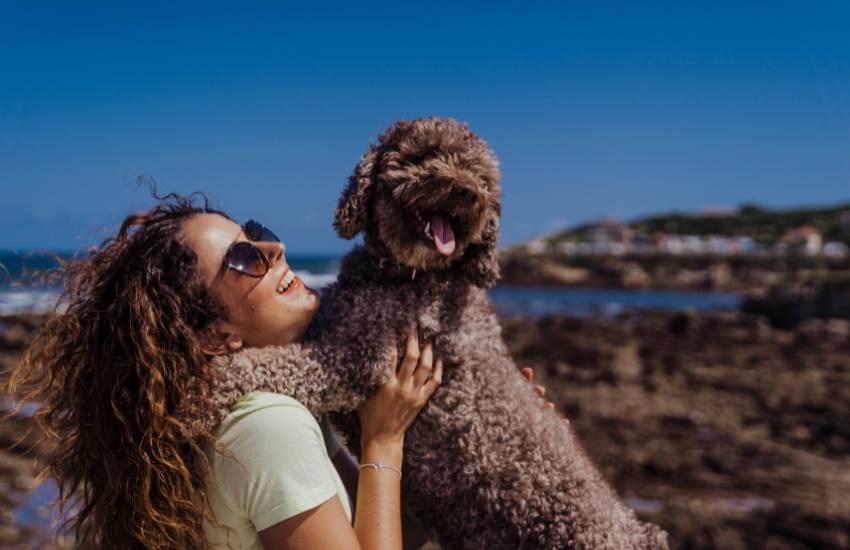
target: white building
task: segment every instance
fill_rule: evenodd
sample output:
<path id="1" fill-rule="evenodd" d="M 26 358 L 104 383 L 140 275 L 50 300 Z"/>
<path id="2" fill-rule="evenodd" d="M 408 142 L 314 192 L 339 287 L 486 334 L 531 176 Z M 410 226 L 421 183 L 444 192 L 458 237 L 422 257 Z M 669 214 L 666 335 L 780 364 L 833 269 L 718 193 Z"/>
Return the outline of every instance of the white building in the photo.
<path id="1" fill-rule="evenodd" d="M 790 231 L 785 234 L 780 241 L 779 246 L 780 250 L 785 252 L 797 249 L 808 255 L 815 255 L 820 254 L 823 246 L 823 241 L 821 233 L 817 228 L 810 226 L 801 226 Z"/>
<path id="2" fill-rule="evenodd" d="M 843 258 L 847 257 L 849 251 L 848 246 L 841 242 L 835 241 L 829 241 L 823 246 L 822 253 L 826 256 L 833 258 Z"/>

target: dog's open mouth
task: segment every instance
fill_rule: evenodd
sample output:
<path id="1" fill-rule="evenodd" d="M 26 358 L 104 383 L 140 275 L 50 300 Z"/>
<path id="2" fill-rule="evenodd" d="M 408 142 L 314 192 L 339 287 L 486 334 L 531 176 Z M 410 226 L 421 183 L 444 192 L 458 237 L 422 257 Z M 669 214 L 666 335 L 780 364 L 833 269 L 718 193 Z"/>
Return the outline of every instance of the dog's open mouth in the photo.
<path id="1" fill-rule="evenodd" d="M 454 230 L 452 224 L 457 222 L 446 214 L 438 212 L 422 214 L 414 214 L 413 219 L 416 226 L 417 230 L 424 239 L 432 243 L 440 254 L 447 256 L 451 255 L 454 251 L 456 246 Z"/>

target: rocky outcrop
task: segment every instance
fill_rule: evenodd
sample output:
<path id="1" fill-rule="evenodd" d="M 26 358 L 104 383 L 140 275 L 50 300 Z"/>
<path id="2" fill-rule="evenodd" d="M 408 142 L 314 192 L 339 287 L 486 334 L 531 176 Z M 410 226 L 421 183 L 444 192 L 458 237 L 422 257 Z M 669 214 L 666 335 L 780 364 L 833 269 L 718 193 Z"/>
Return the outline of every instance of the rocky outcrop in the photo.
<path id="1" fill-rule="evenodd" d="M 542 254 L 535 255 L 504 253 L 500 259 L 502 274 L 500 284 L 523 286 L 554 286 L 624 288 L 631 289 L 710 290 L 730 292 L 751 292 L 781 284 L 805 284 L 837 273 L 846 277 L 846 271 L 833 272 L 827 269 L 798 269 L 782 263 L 734 261 L 715 258 L 693 258 L 687 261 L 670 257 L 612 256 L 561 256 Z"/>
<path id="2" fill-rule="evenodd" d="M 514 318 L 503 321 L 505 337 L 518 364 L 532 367 L 547 396 L 564 412 L 603 474 L 644 518 L 659 524 L 670 533 L 671 548 L 721 548 L 731 550 L 757 548 L 847 548 L 850 542 L 850 478 L 847 474 L 850 438 L 850 325 L 844 320 L 808 320 L 791 331 L 774 328 L 765 317 L 729 312 L 708 314 L 645 312 L 612 319 L 591 320 L 551 317 L 538 320 Z"/>
<path id="3" fill-rule="evenodd" d="M 603 475 L 644 519 L 657 523 L 669 532 L 671 548 L 778 549 L 850 547 L 850 462 L 850 320 L 812 318 L 798 322 L 792 331 L 775 327 L 766 316 L 729 312 L 703 313 L 642 312 L 613 318 L 579 319 L 557 316 L 539 319 L 503 318 L 504 337 L 519 366 L 534 368 L 535 381 L 546 386 L 546 396 L 563 412 Z M 33 476 L 33 458 L 44 452 L 26 413 L 0 420 L 0 548 L 53 548 L 72 545 L 51 543 L 49 510 L 33 509 L 35 520 L 24 518 Z M 20 359 L 21 349 L 38 323 L 37 317 L 0 318 L 0 375 L 6 376 Z"/>
<path id="4" fill-rule="evenodd" d="M 766 316 L 774 326 L 785 328 L 793 328 L 808 320 L 808 327 L 825 325 L 822 320 L 818 322 L 814 320 L 834 319 L 830 326 L 844 325 L 838 320 L 850 320 L 850 284 L 819 283 L 789 287 L 775 287 L 751 292 L 744 299 L 741 306 L 743 312 Z"/>

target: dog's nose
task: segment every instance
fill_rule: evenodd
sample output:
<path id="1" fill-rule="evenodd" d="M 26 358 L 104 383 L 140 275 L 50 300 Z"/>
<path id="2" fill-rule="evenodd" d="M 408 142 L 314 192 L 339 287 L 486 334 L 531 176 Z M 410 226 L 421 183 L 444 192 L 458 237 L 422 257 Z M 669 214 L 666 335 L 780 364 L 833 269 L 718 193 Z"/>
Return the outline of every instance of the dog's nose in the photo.
<path id="1" fill-rule="evenodd" d="M 479 194 L 476 188 L 471 184 L 463 183 L 455 186 L 454 193 L 459 204 L 467 207 L 472 206 L 479 200 Z"/>

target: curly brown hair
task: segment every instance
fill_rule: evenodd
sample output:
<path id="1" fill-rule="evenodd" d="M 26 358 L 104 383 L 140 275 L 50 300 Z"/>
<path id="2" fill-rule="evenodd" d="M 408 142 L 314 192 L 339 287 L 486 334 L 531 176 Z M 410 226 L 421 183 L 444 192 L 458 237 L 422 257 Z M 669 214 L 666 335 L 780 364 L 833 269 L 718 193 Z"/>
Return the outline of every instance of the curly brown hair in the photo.
<path id="1" fill-rule="evenodd" d="M 202 212 L 224 213 L 212 209 L 204 196 L 168 194 L 148 211 L 127 216 L 116 233 L 83 259 L 64 262 L 59 268 L 64 287 L 59 307 L 31 343 L 10 382 L 11 391 L 19 390 L 24 402 L 38 403 L 35 419 L 52 445 L 41 467 L 41 477 L 50 476 L 58 481 L 63 530 L 72 532 L 82 547 L 166 549 L 192 549 L 206 547 L 202 524 L 209 516 L 204 481 L 209 465 L 208 450 L 216 445 L 211 434 L 195 434 L 188 421 L 205 406 L 204 394 L 209 373 L 209 357 L 203 352 L 200 334 L 225 312 L 199 276 L 195 253 L 182 242 L 182 225 L 189 217 Z M 204 198 L 202 207 L 195 204 L 198 197 Z"/>

